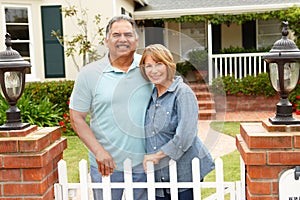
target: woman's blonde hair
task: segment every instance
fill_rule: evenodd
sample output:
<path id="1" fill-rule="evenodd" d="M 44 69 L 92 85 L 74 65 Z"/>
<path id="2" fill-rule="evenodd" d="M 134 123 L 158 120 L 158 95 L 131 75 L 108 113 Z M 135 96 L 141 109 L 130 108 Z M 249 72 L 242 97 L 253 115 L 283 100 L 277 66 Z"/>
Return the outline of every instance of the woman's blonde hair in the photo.
<path id="1" fill-rule="evenodd" d="M 170 51 L 164 46 L 160 44 L 153 44 L 148 46 L 144 49 L 140 63 L 140 67 L 141 73 L 144 78 L 149 81 L 149 79 L 146 74 L 145 72 L 145 68 L 143 67 L 145 63 L 145 60 L 146 56 L 151 56 L 152 59 L 156 62 L 160 62 L 167 66 L 167 76 L 168 80 L 172 80 L 173 79 L 176 72 L 176 65 L 173 60 L 173 57 Z"/>

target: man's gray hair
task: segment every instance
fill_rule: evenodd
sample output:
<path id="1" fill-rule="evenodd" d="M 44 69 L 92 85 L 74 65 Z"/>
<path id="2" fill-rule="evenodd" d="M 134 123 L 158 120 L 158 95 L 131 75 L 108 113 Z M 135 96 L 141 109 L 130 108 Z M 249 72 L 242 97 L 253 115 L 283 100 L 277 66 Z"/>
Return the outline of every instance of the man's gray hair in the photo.
<path id="1" fill-rule="evenodd" d="M 129 22 L 133 26 L 136 37 L 137 39 L 138 37 L 138 35 L 137 26 L 134 20 L 130 17 L 126 15 L 118 15 L 120 16 L 116 16 L 111 19 L 106 27 L 106 38 L 108 38 L 110 33 L 111 28 L 113 23 L 119 21 L 124 20 Z"/>

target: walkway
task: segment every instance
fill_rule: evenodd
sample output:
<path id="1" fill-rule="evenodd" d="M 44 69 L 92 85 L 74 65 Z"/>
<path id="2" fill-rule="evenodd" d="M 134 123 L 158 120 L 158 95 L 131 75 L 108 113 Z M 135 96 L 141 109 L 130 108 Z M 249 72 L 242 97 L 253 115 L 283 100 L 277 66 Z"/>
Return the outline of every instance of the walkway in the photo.
<path id="1" fill-rule="evenodd" d="M 232 152 L 236 149 L 235 138 L 215 131 L 208 125 L 212 122 L 208 120 L 200 120 L 198 127 L 199 131 L 198 134 L 201 139 L 208 148 L 212 155 L 214 159 L 222 156 Z M 217 113 L 216 120 L 214 121 L 222 121 L 226 122 L 230 121 L 237 122 L 259 122 L 275 116 L 275 112 L 228 112 L 226 113 Z M 299 119 L 300 119 L 300 115 L 295 115 L 294 113 L 293 117 Z"/>

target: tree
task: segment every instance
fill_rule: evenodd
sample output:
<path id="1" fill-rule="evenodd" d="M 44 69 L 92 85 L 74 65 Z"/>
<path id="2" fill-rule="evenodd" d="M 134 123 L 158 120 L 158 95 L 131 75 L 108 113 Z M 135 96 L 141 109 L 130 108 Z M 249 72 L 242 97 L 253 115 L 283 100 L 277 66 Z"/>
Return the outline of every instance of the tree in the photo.
<path id="1" fill-rule="evenodd" d="M 101 18 L 100 14 L 95 15 L 93 22 L 96 27 L 96 32 L 89 36 L 88 23 L 88 9 L 79 9 L 75 6 L 70 4 L 66 7 L 62 8 L 61 12 L 64 14 L 64 18 L 72 18 L 76 21 L 76 25 L 78 32 L 71 36 L 61 35 L 60 30 L 52 30 L 51 35 L 54 37 L 56 37 L 60 44 L 65 48 L 65 52 L 67 57 L 71 57 L 78 71 L 80 70 L 80 66 L 83 66 L 87 64 L 100 58 L 102 56 L 97 52 L 96 45 L 103 45 L 104 37 L 104 28 L 100 26 Z M 82 64 L 78 64 L 75 56 L 82 56 Z"/>

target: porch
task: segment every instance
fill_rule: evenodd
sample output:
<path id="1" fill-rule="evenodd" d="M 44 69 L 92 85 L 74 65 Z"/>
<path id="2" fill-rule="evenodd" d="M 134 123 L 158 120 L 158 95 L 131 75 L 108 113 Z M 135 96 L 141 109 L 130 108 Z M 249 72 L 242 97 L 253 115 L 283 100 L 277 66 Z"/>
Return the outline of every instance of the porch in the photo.
<path id="1" fill-rule="evenodd" d="M 208 79 L 207 81 L 210 86 L 213 79 L 220 77 L 229 75 L 233 76 L 237 79 L 241 79 L 249 75 L 255 76 L 261 73 L 267 73 L 267 65 L 263 58 L 266 52 L 262 53 L 248 53 L 226 54 L 216 54 L 208 53 Z"/>

